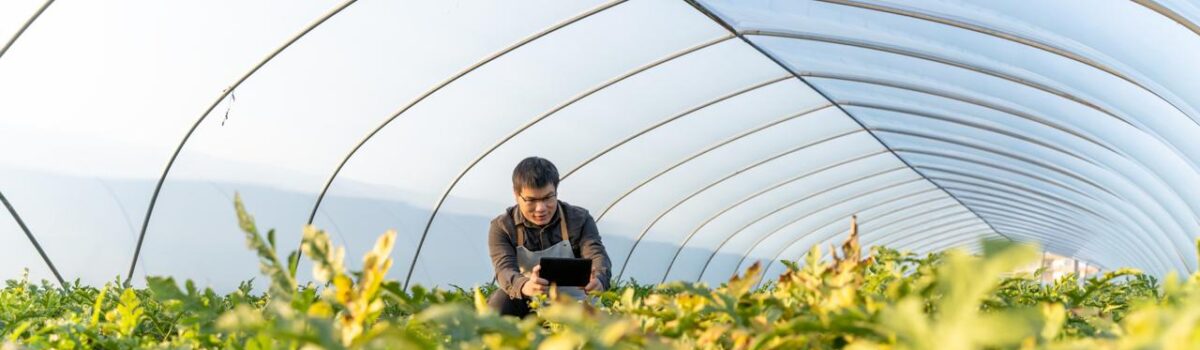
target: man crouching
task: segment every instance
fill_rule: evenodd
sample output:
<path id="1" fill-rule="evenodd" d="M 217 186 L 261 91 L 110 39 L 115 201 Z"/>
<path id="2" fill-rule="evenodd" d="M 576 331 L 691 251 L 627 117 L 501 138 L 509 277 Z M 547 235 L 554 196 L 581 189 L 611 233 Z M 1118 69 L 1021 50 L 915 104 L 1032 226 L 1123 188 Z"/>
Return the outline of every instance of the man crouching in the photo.
<path id="1" fill-rule="evenodd" d="M 489 297 L 488 306 L 504 315 L 523 317 L 529 314 L 530 297 L 548 292 L 550 287 L 547 280 L 540 278 L 540 258 L 545 257 L 591 259 L 592 265 L 590 282 L 582 289 L 575 287 L 559 287 L 558 292 L 583 300 L 588 291 L 605 290 L 609 287 L 611 263 L 603 245 L 595 221 L 586 209 L 570 205 L 557 199 L 557 188 L 560 179 L 556 167 L 548 160 L 537 157 L 528 157 L 517 164 L 512 176 L 514 196 L 517 203 L 491 221 L 488 237 L 490 253 L 500 288 Z"/>

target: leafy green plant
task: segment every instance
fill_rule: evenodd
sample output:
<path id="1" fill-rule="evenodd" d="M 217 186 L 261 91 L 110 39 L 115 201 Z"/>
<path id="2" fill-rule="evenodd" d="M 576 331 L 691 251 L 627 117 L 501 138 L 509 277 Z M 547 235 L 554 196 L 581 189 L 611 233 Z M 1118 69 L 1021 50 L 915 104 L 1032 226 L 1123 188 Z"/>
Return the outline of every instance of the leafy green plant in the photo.
<path id="1" fill-rule="evenodd" d="M 560 298 L 555 291 L 531 304 L 538 313 L 524 319 L 502 316 L 487 307 L 485 296 L 497 289 L 491 284 L 470 288 L 430 289 L 414 285 L 406 290 L 396 281 L 386 280 L 396 233 L 385 232 L 364 257 L 361 271 L 346 270 L 344 248 L 334 246 L 325 231 L 304 226 L 299 252 L 279 253 L 274 229 L 261 234 L 239 198 L 235 200 L 238 222 L 249 248 L 255 252 L 269 289 L 256 294 L 248 281 L 225 295 L 168 277 L 148 277 L 144 289 L 127 288 L 116 281 L 95 288 L 75 282 L 62 287 L 25 278 L 8 281 L 0 292 L 0 341 L 4 350 L 20 348 L 88 349 L 150 348 L 309 349 L 373 349 L 377 348 L 456 349 L 931 349 L 1200 349 L 1200 273 L 1185 278 L 1170 274 L 1161 282 L 1132 268 L 1110 271 L 1081 281 L 1073 274 L 1045 284 L 1032 275 L 1006 273 L 1036 257 L 1034 247 L 1006 242 L 986 242 L 980 256 L 953 251 L 922 255 L 877 246 L 863 254 L 854 222 L 846 241 L 825 261 L 820 247 L 813 247 L 801 261 L 783 261 L 787 271 L 761 284 L 763 268 L 757 263 L 718 286 L 684 282 L 648 285 L 618 280 L 609 291 L 593 293 L 594 301 L 583 302 Z M 313 282 L 303 285 L 296 283 L 300 258 L 311 260 Z"/>

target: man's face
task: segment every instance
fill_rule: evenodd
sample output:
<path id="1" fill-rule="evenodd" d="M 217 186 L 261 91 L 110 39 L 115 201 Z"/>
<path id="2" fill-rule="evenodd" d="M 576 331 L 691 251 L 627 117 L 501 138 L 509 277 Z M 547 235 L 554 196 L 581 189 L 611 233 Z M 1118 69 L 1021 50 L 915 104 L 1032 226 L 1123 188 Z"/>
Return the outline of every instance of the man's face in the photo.
<path id="1" fill-rule="evenodd" d="M 538 226 L 545 225 L 550 222 L 551 218 L 555 215 L 557 207 L 556 192 L 556 186 L 549 184 L 540 188 L 522 187 L 520 191 L 514 193 L 520 210 L 525 219 Z"/>

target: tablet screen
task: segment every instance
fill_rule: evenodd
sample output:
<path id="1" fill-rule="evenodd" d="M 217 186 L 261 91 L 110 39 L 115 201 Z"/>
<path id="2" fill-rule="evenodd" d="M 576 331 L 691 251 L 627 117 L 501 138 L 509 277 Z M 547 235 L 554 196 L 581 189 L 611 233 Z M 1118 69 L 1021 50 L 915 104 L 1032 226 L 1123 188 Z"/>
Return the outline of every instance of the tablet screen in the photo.
<path id="1" fill-rule="evenodd" d="M 540 261 L 541 268 L 540 273 L 540 277 L 545 279 L 552 284 L 556 284 L 559 286 L 583 287 L 589 282 L 592 262 L 588 259 L 564 258 L 559 258 L 543 257 Z"/>

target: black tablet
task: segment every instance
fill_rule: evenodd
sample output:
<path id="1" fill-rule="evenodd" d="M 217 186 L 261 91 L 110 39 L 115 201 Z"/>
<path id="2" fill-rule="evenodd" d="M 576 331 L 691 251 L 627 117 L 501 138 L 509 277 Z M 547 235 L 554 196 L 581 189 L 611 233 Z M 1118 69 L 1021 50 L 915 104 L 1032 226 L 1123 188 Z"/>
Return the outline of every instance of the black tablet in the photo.
<path id="1" fill-rule="evenodd" d="M 586 286 L 590 279 L 592 261 L 588 259 L 542 257 L 540 261 L 541 268 L 540 273 L 540 277 L 545 279 L 552 284 L 556 284 L 560 286 L 582 287 Z"/>

